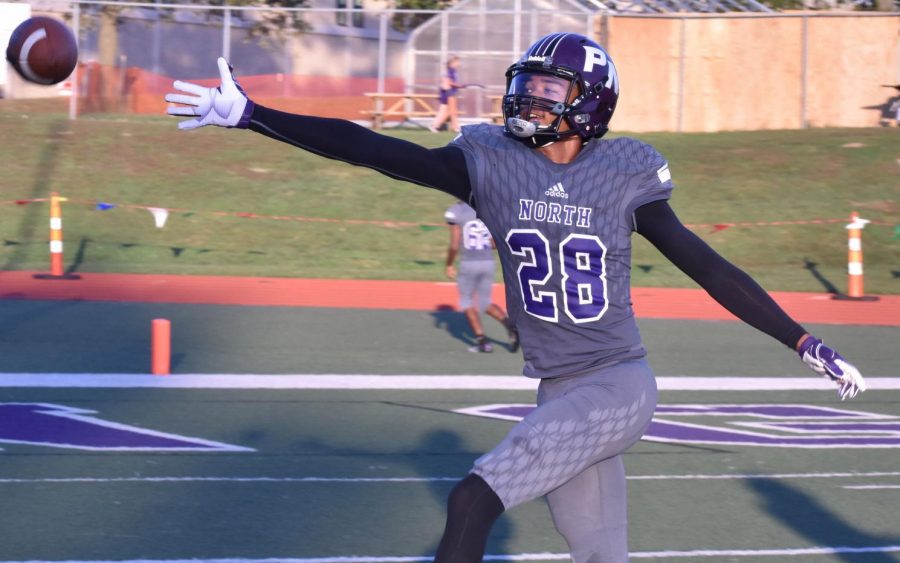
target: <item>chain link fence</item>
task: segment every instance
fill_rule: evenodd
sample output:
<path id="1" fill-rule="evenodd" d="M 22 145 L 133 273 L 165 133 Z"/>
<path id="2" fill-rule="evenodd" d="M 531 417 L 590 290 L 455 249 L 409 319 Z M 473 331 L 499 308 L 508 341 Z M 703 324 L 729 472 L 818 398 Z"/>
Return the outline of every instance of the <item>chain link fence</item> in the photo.
<path id="1" fill-rule="evenodd" d="M 900 83 L 900 15 L 889 13 L 613 14 L 576 0 L 466 0 L 445 11 L 372 9 L 376 2 L 340 1 L 321 7 L 286 9 L 93 0 L 76 0 L 63 16 L 79 37 L 80 65 L 69 83 L 71 116 L 95 112 L 165 114 L 164 96 L 175 79 L 218 85 L 216 58 L 224 55 L 234 67 L 236 77 L 251 97 L 261 104 L 286 111 L 355 120 L 372 124 L 428 126 L 437 107 L 440 78 L 451 53 L 461 57 L 460 82 L 470 85 L 459 94 L 461 121 L 497 120 L 507 67 L 535 40 L 550 32 L 567 31 L 589 35 L 609 48 L 620 72 L 623 92 L 614 126 L 624 131 L 705 131 L 877 125 L 889 118 L 895 92 L 884 87 Z M 12 98 L 26 91 L 11 83 Z"/>

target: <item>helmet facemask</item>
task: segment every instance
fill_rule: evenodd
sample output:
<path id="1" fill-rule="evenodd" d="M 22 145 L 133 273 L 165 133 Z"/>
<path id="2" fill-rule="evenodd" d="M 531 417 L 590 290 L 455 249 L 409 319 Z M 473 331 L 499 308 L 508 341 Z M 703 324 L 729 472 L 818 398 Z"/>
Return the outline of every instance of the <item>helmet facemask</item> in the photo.
<path id="1" fill-rule="evenodd" d="M 544 68 L 532 69 L 527 68 L 511 68 L 507 74 L 507 93 L 503 99 L 503 110 L 505 127 L 512 135 L 534 147 L 541 147 L 576 133 L 569 123 L 567 116 L 572 109 L 569 102 L 577 97 L 580 88 L 573 76 L 564 73 L 549 71 Z M 568 129 L 560 131 L 563 121 L 570 125 Z M 551 121 L 550 116 L 555 116 Z"/>

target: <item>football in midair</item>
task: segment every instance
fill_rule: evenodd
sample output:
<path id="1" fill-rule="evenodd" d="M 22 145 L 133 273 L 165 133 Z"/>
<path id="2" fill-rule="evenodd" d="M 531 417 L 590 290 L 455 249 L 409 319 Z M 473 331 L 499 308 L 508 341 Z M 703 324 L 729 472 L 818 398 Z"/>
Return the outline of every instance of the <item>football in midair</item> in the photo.
<path id="1" fill-rule="evenodd" d="M 68 78 L 76 66 L 78 58 L 78 50 L 75 37 L 68 27 L 59 20 L 43 16 L 35 16 L 24 21 L 12 32 L 6 53 L 6 58 L 19 74 L 26 80 L 37 84 L 48 85 L 56 84 Z"/>

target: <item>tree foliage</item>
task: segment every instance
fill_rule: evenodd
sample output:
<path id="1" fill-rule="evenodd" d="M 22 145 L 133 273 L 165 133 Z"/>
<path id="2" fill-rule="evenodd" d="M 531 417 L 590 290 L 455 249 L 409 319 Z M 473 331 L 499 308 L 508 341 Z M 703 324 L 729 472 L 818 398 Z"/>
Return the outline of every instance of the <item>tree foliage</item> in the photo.
<path id="1" fill-rule="evenodd" d="M 396 31 L 406 32 L 417 27 L 431 18 L 436 14 L 430 13 L 396 13 L 392 19 L 392 26 Z M 396 0 L 394 3 L 394 8 L 402 10 L 443 10 L 452 5 L 454 0 Z"/>
<path id="2" fill-rule="evenodd" d="M 206 4 L 211 6 L 234 7 L 268 7 L 272 10 L 251 11 L 235 11 L 232 16 L 245 22 L 250 35 L 254 37 L 276 37 L 282 35 L 287 31 L 303 32 L 308 30 L 310 25 L 304 20 L 302 12 L 292 11 L 285 11 L 284 9 L 308 7 L 307 0 L 207 0 Z"/>

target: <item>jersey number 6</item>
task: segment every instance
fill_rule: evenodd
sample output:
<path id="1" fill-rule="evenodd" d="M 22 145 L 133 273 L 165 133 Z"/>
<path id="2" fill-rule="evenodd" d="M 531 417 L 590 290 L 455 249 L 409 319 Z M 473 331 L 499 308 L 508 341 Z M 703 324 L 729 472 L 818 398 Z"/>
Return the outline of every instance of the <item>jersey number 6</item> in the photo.
<path id="1" fill-rule="evenodd" d="M 551 252 L 549 240 L 537 229 L 513 229 L 507 234 L 506 241 L 511 253 L 522 258 L 517 273 L 525 309 L 531 315 L 550 322 L 559 322 L 557 291 L 540 290 L 549 284 L 554 274 L 554 263 L 558 255 L 564 311 L 574 323 L 585 323 L 599 320 L 608 309 L 605 258 L 607 249 L 597 236 L 572 234 L 560 243 L 555 256 Z"/>

